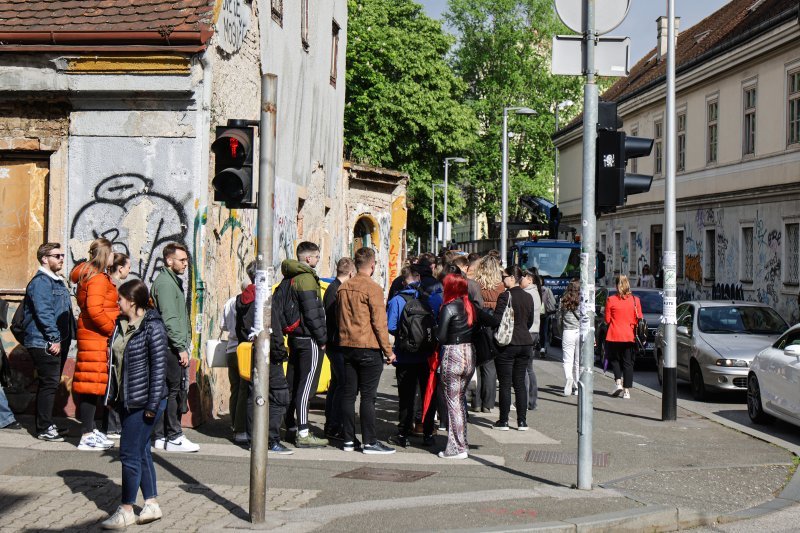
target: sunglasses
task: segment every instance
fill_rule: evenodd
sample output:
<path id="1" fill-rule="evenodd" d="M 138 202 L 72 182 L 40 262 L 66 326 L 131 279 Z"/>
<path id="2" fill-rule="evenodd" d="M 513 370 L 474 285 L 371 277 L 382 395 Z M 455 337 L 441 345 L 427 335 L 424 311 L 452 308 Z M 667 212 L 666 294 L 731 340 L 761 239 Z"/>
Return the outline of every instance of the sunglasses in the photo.
<path id="1" fill-rule="evenodd" d="M 63 259 L 65 256 L 65 254 L 50 254 L 46 256 L 58 259 Z"/>

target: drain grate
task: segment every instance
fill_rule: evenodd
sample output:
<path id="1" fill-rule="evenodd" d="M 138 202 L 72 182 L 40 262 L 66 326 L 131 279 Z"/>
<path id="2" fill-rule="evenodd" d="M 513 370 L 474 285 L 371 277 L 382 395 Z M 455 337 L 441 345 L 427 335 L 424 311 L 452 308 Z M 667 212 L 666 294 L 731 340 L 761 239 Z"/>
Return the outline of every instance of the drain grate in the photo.
<path id="1" fill-rule="evenodd" d="M 396 482 L 414 482 L 435 474 L 435 472 L 390 469 L 366 467 L 362 467 L 351 471 L 345 472 L 332 477 L 375 481 Z"/>
<path id="2" fill-rule="evenodd" d="M 539 450 L 532 450 L 526 453 L 525 461 L 539 463 L 569 465 L 577 465 L 578 459 L 576 452 L 559 452 Z M 593 465 L 599 467 L 607 467 L 609 463 L 609 453 L 593 453 Z"/>

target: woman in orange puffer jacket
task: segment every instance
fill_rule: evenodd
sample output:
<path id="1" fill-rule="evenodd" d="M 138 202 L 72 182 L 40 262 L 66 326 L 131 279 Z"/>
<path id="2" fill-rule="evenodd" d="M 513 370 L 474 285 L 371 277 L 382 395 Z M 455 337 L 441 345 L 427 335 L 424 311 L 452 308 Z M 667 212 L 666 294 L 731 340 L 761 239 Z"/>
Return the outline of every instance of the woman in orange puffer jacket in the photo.
<path id="1" fill-rule="evenodd" d="M 70 277 L 72 283 L 77 284 L 77 300 L 80 311 L 77 336 L 78 350 L 72 388 L 73 392 L 78 393 L 79 412 L 82 428 L 82 435 L 78 449 L 87 451 L 104 450 L 113 446 L 113 442 L 95 428 L 94 421 L 98 399 L 105 395 L 108 381 L 108 343 L 115 326 L 115 322 L 119 313 L 117 290 L 106 271 L 113 262 L 112 244 L 108 239 L 100 238 L 91 243 L 89 251 L 89 261 L 77 265 L 73 270 Z"/>

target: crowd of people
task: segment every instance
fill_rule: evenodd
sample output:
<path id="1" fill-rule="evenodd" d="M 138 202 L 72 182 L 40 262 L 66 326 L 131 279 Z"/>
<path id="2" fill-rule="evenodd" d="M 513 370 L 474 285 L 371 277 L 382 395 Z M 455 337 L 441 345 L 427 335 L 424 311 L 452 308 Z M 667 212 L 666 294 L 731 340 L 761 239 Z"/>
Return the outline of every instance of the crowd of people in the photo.
<path id="1" fill-rule="evenodd" d="M 527 412 L 537 408 L 538 390 L 533 360 L 543 346 L 552 319 L 563 340 L 564 396 L 579 395 L 580 281 L 572 280 L 558 305 L 535 268 L 503 267 L 496 251 L 481 255 L 453 251 L 410 258 L 389 289 L 388 299 L 374 277 L 377 262 L 374 249 L 363 247 L 336 262 L 336 277 L 324 290 L 316 270 L 321 251 L 316 243 L 300 242 L 295 258 L 282 261 L 282 280 L 273 293 L 270 324 L 269 453 L 293 454 L 282 440 L 298 448 L 319 448 L 337 441 L 343 451 L 388 455 L 411 445 L 413 437 L 421 437 L 421 446 L 434 447 L 436 431 L 447 432 L 447 443 L 437 454 L 444 459 L 468 458 L 467 411 L 498 414 L 494 429 L 508 432 L 513 410 L 517 431 L 528 431 Z M 183 280 L 189 257 L 185 245 L 170 242 L 163 249 L 163 266 L 149 290 L 142 280 L 127 280 L 131 259 L 113 251 L 111 242 L 101 237 L 90 244 L 88 260 L 75 266 L 70 276 L 80 313 L 75 321 L 70 291 L 61 275 L 65 256 L 59 243 L 46 243 L 37 250 L 39 269 L 27 287 L 21 310 L 22 342 L 35 363 L 38 379 L 35 425 L 38 439 L 63 442 L 65 430 L 53 422 L 54 401 L 72 339 L 77 341 L 76 365 L 72 381 L 81 428 L 78 450 L 103 452 L 119 442 L 122 477 L 121 505 L 102 527 L 116 529 L 161 519 L 151 447 L 169 452 L 196 452 L 200 448 L 182 433 L 180 418 L 187 410 L 188 369 L 192 343 Z M 248 264 L 241 291 L 223 306 L 222 328 L 229 333 L 226 349 L 231 390 L 230 413 L 233 442 L 247 446 L 252 425 L 252 384 L 242 376 L 237 348 L 255 336 L 256 263 Z M 618 277 L 616 295 L 609 298 L 606 309 L 608 355 L 616 378 L 613 394 L 629 399 L 632 377 L 633 327 L 641 310 L 625 276 Z M 376 398 L 384 367 L 393 366 L 397 383 L 397 430 L 384 444 L 376 431 Z M 323 437 L 313 432 L 309 422 L 309 403 L 317 388 L 324 354 L 330 362 L 331 378 L 326 397 Z M 20 427 L 6 405 L 0 407 L 5 427 Z M 140 489 L 146 502 L 137 518 L 132 509 Z M 104 409 L 102 432 L 95 425 L 98 406 Z M 355 403 L 360 396 L 359 427 L 357 432 Z"/>

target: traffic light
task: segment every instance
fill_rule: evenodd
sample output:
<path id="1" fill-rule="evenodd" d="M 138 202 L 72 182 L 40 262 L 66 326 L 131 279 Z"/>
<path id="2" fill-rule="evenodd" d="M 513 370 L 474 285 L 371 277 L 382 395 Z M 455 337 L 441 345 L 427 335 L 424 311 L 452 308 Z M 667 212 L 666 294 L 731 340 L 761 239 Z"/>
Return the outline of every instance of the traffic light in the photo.
<path id="1" fill-rule="evenodd" d="M 650 155 L 653 145 L 653 139 L 627 136 L 623 131 L 615 131 L 623 125 L 616 112 L 616 103 L 600 102 L 599 109 L 598 133 L 596 147 L 595 211 L 598 216 L 604 213 L 615 212 L 617 207 L 624 205 L 629 195 L 648 192 L 652 181 L 652 176 L 637 174 L 626 174 L 625 170 L 629 160 Z"/>
<path id="2" fill-rule="evenodd" d="M 214 201 L 225 202 L 227 208 L 243 208 L 254 207 L 253 190 L 253 162 L 254 128 L 247 126 L 229 126 L 216 127 L 216 140 L 212 143 L 211 148 L 215 155 L 215 172 L 212 184 L 214 191 Z"/>

